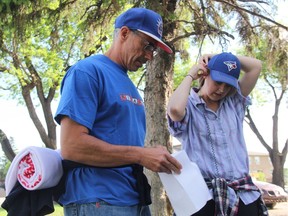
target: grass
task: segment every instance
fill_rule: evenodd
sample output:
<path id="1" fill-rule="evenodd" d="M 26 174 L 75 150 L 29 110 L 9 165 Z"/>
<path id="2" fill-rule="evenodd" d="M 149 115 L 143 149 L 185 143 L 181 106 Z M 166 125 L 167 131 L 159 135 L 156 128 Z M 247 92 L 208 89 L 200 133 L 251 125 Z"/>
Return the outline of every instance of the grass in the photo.
<path id="1" fill-rule="evenodd" d="M 55 211 L 52 213 L 48 215 L 50 216 L 64 216 L 63 209 L 60 205 L 56 204 L 54 204 Z M 0 209 L 0 216 L 7 216 L 7 213 L 5 209 L 1 208 Z"/>
<path id="2" fill-rule="evenodd" d="M 55 211 L 52 213 L 48 215 L 51 216 L 64 216 L 63 210 L 62 206 L 58 205 L 59 204 L 54 204 Z"/>

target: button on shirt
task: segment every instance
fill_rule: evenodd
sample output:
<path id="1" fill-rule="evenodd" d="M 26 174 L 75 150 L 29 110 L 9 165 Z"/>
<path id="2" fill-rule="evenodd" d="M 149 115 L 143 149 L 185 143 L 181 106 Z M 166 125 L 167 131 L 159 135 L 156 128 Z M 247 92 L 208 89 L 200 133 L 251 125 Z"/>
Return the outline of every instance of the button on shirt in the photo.
<path id="1" fill-rule="evenodd" d="M 245 115 L 245 108 L 252 103 L 249 97 L 245 98 L 238 91 L 235 95 L 224 98 L 220 103 L 219 109 L 215 112 L 207 107 L 204 100 L 198 96 L 196 89 L 191 89 L 186 109 L 186 114 L 184 118 L 181 122 L 174 122 L 168 117 L 170 133 L 179 140 L 191 161 L 196 163 L 201 171 L 204 178 L 211 180 L 215 178 L 224 178 L 227 182 L 243 178 L 249 174 L 249 166 L 248 155 L 243 134 L 243 122 Z M 242 201 L 246 204 L 252 203 L 261 196 L 259 192 L 251 191 L 239 191 L 238 194 Z M 229 193 L 230 207 L 235 203 L 237 196 L 233 189 L 229 188 Z"/>

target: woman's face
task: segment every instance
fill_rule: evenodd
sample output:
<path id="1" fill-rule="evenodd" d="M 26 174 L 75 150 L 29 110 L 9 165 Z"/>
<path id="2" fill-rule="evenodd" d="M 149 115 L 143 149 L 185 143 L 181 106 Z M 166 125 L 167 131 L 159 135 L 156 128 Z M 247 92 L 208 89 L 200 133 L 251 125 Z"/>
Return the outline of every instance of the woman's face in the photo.
<path id="1" fill-rule="evenodd" d="M 201 89 L 201 95 L 207 98 L 208 97 L 210 101 L 215 101 L 215 102 L 220 100 L 227 96 L 230 91 L 231 91 L 233 87 L 227 84 L 226 83 L 213 81 L 210 75 L 206 77 L 205 80 L 204 84 Z"/>

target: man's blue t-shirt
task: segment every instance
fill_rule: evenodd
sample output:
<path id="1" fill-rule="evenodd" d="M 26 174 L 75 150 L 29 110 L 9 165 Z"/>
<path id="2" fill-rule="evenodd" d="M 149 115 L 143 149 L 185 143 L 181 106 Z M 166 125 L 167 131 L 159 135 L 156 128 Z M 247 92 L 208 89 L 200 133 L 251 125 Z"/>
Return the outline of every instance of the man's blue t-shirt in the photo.
<path id="1" fill-rule="evenodd" d="M 136 88 L 129 78 L 125 69 L 111 60 L 107 57 L 103 55 L 95 55 L 82 60 L 70 68 L 63 79 L 61 87 L 61 99 L 55 117 L 55 119 L 59 125 L 62 116 L 67 116 L 76 122 L 88 128 L 91 135 L 109 143 L 115 145 L 144 146 L 145 133 L 146 129 L 145 113 L 143 101 Z M 71 203 L 82 203 L 95 202 L 102 200 L 114 205 L 127 206 L 138 204 L 138 194 L 135 190 L 136 186 L 136 182 L 133 176 L 131 167 L 123 167 L 121 168 L 78 168 L 69 172 L 66 181 L 66 192 L 60 198 L 60 203 L 64 205 Z"/>

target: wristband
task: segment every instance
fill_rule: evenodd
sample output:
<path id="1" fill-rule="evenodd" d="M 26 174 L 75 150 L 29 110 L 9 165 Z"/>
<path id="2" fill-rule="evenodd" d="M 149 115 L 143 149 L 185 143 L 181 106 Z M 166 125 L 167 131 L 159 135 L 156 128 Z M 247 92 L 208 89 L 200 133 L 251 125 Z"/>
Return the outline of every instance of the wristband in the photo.
<path id="1" fill-rule="evenodd" d="M 189 75 L 186 75 L 186 77 L 191 77 L 192 81 L 195 80 L 191 74 L 187 74 Z"/>

